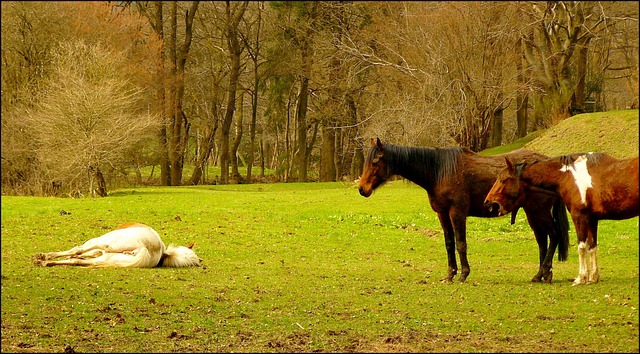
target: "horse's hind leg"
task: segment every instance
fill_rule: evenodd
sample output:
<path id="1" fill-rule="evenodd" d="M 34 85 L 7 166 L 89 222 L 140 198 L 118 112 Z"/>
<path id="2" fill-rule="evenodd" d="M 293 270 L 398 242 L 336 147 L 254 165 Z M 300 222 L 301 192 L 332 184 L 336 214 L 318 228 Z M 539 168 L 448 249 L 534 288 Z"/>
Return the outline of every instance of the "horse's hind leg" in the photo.
<path id="1" fill-rule="evenodd" d="M 541 220 L 533 220 L 529 223 L 537 240 L 539 251 L 539 268 L 538 273 L 530 280 L 533 282 L 542 282 L 551 283 L 553 276 L 552 267 L 553 263 L 553 259 L 558 243 L 557 237 L 554 232 L 550 227 L 545 226 L 552 222 L 552 218 L 550 217 L 544 220 L 549 219 L 547 223 Z"/>
<path id="2" fill-rule="evenodd" d="M 49 260 L 58 258 L 63 257 L 69 257 L 81 254 L 85 252 L 86 250 L 81 247 L 83 246 L 77 246 L 65 251 L 56 252 L 42 253 L 36 255 L 36 258 L 40 260 Z"/>
<path id="3" fill-rule="evenodd" d="M 453 209 L 450 213 L 451 222 L 453 226 L 456 244 L 456 248 L 460 259 L 461 271 L 459 282 L 465 282 L 470 272 L 470 266 L 467 257 L 466 227 L 466 215 L 462 215 Z"/>
<path id="4" fill-rule="evenodd" d="M 453 227 L 450 220 L 448 215 L 440 213 L 438 213 L 438 217 L 442 228 L 444 233 L 445 244 L 448 260 L 448 273 L 446 278 L 442 279 L 443 282 L 452 282 L 453 278 L 457 273 L 457 265 L 455 251 L 456 251 L 455 246 L 456 246 L 455 241 Z"/>
<path id="5" fill-rule="evenodd" d="M 93 249 L 93 250 L 85 252 L 73 257 L 74 258 L 83 259 L 87 259 L 99 257 L 105 254 L 105 250 L 101 249 Z"/>
<path id="6" fill-rule="evenodd" d="M 588 276 L 587 283 L 597 283 L 599 280 L 599 271 L 597 259 L 597 235 L 598 221 L 593 219 L 589 219 L 589 235 L 587 244 L 590 244 L 587 252 L 588 256 L 588 262 L 587 266 L 588 272 Z"/>
<path id="7" fill-rule="evenodd" d="M 530 281 L 535 282 L 542 282 L 551 283 L 553 276 L 552 268 L 553 264 L 553 257 L 559 242 L 560 235 L 556 235 L 554 228 L 554 218 L 552 214 L 552 209 L 551 198 L 546 201 L 539 200 L 537 203 L 527 205 L 523 208 L 526 214 L 528 222 L 535 236 L 539 252 L 539 270 Z"/>
<path id="8" fill-rule="evenodd" d="M 89 247 L 81 246 L 77 246 L 65 251 L 58 252 L 40 253 L 35 256 L 35 263 L 38 264 L 54 259 L 63 257 L 70 258 L 92 258 L 100 256 L 106 252 L 104 251 L 108 251 L 108 246 L 102 245 L 94 245 Z"/>
<path id="9" fill-rule="evenodd" d="M 535 274 L 531 280 L 533 282 L 541 282 L 544 277 L 548 274 L 544 268 L 544 262 L 546 255 L 548 251 L 547 234 L 543 232 L 543 228 L 537 221 L 537 220 L 531 217 L 527 214 L 528 221 L 536 239 L 537 244 L 539 252 L 539 271 Z"/>
<path id="10" fill-rule="evenodd" d="M 87 259 L 70 258 L 66 259 L 54 261 L 41 261 L 39 265 L 48 267 L 55 266 L 62 266 L 66 265 L 73 266 L 95 266 L 96 262 L 92 259 L 86 260 Z"/>

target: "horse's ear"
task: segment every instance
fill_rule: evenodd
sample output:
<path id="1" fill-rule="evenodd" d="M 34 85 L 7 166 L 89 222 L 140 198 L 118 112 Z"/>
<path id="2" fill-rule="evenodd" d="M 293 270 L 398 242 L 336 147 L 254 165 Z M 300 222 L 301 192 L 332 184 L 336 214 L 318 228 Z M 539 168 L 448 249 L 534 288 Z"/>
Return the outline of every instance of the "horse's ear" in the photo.
<path id="1" fill-rule="evenodd" d="M 377 136 L 376 141 L 376 145 L 379 150 L 382 150 L 383 149 L 383 145 L 379 138 Z"/>
<path id="2" fill-rule="evenodd" d="M 371 147 L 375 147 L 376 145 L 376 140 L 373 138 L 372 137 L 370 141 Z"/>
<path id="3" fill-rule="evenodd" d="M 508 170 L 513 171 L 515 170 L 514 166 L 512 162 L 509 158 L 510 157 L 505 157 L 505 159 L 507 166 Z"/>
<path id="4" fill-rule="evenodd" d="M 192 249 L 195 243 L 196 242 L 191 242 L 193 243 L 189 244 L 188 248 L 191 249 Z"/>

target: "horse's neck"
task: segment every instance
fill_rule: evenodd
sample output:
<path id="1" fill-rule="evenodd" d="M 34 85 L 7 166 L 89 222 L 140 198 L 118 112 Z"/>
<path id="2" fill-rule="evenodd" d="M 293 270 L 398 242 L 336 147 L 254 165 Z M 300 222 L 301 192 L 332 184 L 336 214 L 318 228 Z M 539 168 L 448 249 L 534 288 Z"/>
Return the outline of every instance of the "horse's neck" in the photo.
<path id="1" fill-rule="evenodd" d="M 533 186 L 547 190 L 558 191 L 561 179 L 566 172 L 561 171 L 562 163 L 556 160 L 549 160 L 542 162 L 538 162 L 528 166 L 522 171 L 522 178 Z"/>
<path id="2" fill-rule="evenodd" d="M 387 160 L 390 164 L 392 174 L 398 175 L 428 190 L 432 188 L 437 182 L 438 178 L 441 174 L 441 165 L 438 161 L 437 150 L 432 148 L 410 147 L 397 147 L 391 151 L 393 156 Z"/>

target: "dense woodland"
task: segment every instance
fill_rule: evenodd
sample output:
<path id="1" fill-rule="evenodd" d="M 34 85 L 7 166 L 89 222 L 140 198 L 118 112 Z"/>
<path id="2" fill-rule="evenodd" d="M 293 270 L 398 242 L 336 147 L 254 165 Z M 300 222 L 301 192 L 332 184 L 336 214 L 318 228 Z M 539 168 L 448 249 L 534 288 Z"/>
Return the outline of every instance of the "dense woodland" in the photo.
<path id="1" fill-rule="evenodd" d="M 463 146 L 477 151 L 507 143 L 580 112 L 638 108 L 638 2 L 480 2 L 264 1 L 200 2 L 196 1 L 44 2 L 2 1 L 2 194 L 34 195 L 105 196 L 117 181 L 133 184 L 188 185 L 192 184 L 354 180 L 360 173 L 364 152 L 373 136 L 392 143 L 433 146 Z"/>

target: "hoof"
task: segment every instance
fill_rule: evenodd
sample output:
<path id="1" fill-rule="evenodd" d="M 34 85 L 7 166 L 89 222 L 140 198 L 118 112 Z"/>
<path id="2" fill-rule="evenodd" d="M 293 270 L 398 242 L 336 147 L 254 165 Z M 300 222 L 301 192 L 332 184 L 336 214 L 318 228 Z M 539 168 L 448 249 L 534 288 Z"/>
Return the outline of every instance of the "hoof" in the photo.
<path id="1" fill-rule="evenodd" d="M 447 277 L 443 279 L 442 278 L 441 283 L 449 284 L 453 282 L 453 277 Z"/>
<path id="2" fill-rule="evenodd" d="M 583 277 L 578 277 L 573 280 L 573 286 L 579 285 L 583 285 L 588 284 L 587 280 Z"/>
<path id="3" fill-rule="evenodd" d="M 40 253 L 38 254 L 36 254 L 33 261 L 33 264 L 37 266 L 46 266 L 46 265 L 48 258 L 46 255 L 47 254 Z"/>

